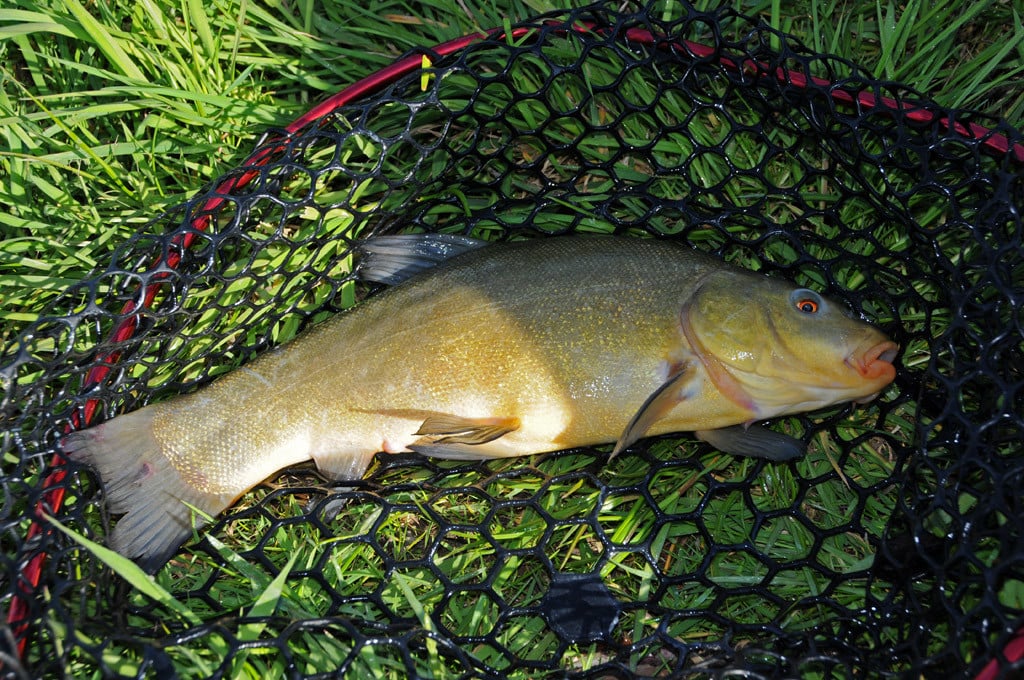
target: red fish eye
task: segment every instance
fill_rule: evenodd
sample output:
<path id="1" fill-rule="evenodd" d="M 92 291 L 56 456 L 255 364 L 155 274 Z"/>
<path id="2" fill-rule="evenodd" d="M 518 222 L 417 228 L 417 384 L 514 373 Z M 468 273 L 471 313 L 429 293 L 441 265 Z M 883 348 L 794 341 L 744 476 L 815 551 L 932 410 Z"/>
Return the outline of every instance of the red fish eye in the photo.
<path id="1" fill-rule="evenodd" d="M 796 307 L 800 312 L 808 314 L 815 314 L 819 309 L 819 305 L 817 301 L 809 298 L 804 298 L 796 301 Z"/>

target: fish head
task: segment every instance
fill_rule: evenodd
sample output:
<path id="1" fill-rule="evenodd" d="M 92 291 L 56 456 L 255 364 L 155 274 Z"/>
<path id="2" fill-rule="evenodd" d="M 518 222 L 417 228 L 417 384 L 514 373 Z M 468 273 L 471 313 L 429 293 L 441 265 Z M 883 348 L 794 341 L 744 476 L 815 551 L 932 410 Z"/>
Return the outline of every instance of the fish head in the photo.
<path id="1" fill-rule="evenodd" d="M 848 401 L 868 402 L 895 378 L 894 359 L 899 347 L 878 329 L 853 317 L 844 306 L 811 290 L 770 278 L 732 272 L 721 272 L 708 276 L 681 309 L 680 326 L 691 351 L 697 355 L 715 386 L 732 401 L 752 411 L 753 419 L 806 411 Z"/>

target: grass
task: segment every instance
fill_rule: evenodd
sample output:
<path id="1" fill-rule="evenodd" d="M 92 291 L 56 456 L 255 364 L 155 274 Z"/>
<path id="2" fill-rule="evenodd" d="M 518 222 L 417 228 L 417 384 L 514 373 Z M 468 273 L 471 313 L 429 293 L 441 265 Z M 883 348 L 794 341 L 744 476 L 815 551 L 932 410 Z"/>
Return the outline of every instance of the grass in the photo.
<path id="1" fill-rule="evenodd" d="M 892 470 L 894 457 L 885 439 L 864 439 L 842 460 L 840 445 L 880 424 L 890 433 L 913 430 L 909 401 L 900 409 L 863 408 L 859 420 L 825 412 L 813 455 L 791 466 L 771 466 L 710 452 L 688 440 L 658 442 L 644 457 L 626 455 L 598 471 L 594 457 L 571 453 L 475 466 L 440 463 L 387 469 L 375 494 L 357 492 L 325 534 L 316 523 L 289 523 L 312 503 L 329 504 L 321 481 L 302 471 L 247 495 L 237 512 L 151 580 L 100 554 L 99 558 L 136 586 L 127 596 L 126 625 L 157 637 L 188 628 L 198 632 L 164 650 L 179 671 L 203 676 L 270 677 L 287 671 L 282 644 L 313 674 L 346 665 L 356 675 L 399 677 L 413 668 L 423 676 L 447 677 L 457 665 L 448 637 L 498 671 L 509 667 L 511 654 L 560 667 L 590 667 L 607 659 L 608 651 L 589 643 L 565 648 L 542 618 L 513 609 L 535 606 L 550 586 L 549 570 L 584 573 L 599 565 L 602 582 L 618 597 L 799 631 L 830 616 L 821 595 L 854 610 L 864 601 L 865 571 L 896 499 L 874 492 Z M 0 10 L 0 203 L 11 207 L 0 215 L 0 337 L 5 345 L 70 287 L 106 264 L 114 250 L 151 217 L 180 202 L 242 160 L 263 128 L 288 123 L 324 96 L 385 65 L 404 51 L 555 8 L 545 1 L 489 3 L 473 9 L 445 0 L 423 3 L 131 3 L 16 2 Z M 1012 3 L 868 3 L 744 3 L 737 8 L 799 37 L 812 49 L 850 58 L 878 77 L 906 84 L 945 104 L 986 110 L 1019 127 L 1024 121 L 1024 29 Z M 254 242 L 237 242 L 230 257 L 269 273 L 264 286 L 233 280 L 194 286 L 182 309 L 193 317 L 193 333 L 146 346 L 144 355 L 181 357 L 155 371 L 140 364 L 137 375 L 167 390 L 227 369 L 200 358 L 210 351 L 237 361 L 237 347 L 282 342 L 298 330 L 301 314 L 271 325 L 260 302 L 284 294 L 305 311 L 354 301 L 355 290 L 314 285 L 322 277 L 343 277 L 349 266 L 340 241 L 328 239 L 311 255 L 271 239 L 281 212 L 270 209 L 255 218 Z M 546 229 L 606 229 L 595 210 L 617 182 L 644 182 L 648 173 L 628 160 L 586 178 L 591 203 L 554 202 L 540 214 Z M 69 658 L 77 674 L 98 673 L 93 645 L 108 665 L 130 675 L 144 662 L 133 643 L 80 626 L 72 632 L 56 614 L 50 630 L 78 642 Z M 680 616 L 664 622 L 643 607 L 626 612 L 614 630 L 615 639 L 641 641 L 663 624 L 669 636 L 685 642 L 714 642 L 724 631 L 712 616 Z M 620 125 L 627 142 L 643 145 L 654 130 L 688 120 L 692 137 L 713 144 L 725 134 L 713 111 L 689 118 L 688 104 L 667 99 L 657 115 L 636 113 Z M 518 61 L 507 86 L 492 88 L 481 107 L 508 108 L 507 124 L 535 127 L 544 109 L 515 95 L 541 82 L 532 64 Z M 686 166 L 696 185 L 717 186 L 724 177 L 721 157 L 694 154 L 691 142 L 671 131 L 653 148 L 652 157 L 665 167 Z M 324 616 L 413 621 L 423 630 L 424 657 L 408 658 L 353 622 L 316 623 Z M 729 204 L 770 211 L 780 223 L 799 218 L 791 206 L 760 202 L 764 187 L 742 175 L 721 188 Z M 930 359 L 925 338 L 949 321 L 906 307 L 899 318 L 913 327 L 903 365 L 916 368 Z M 293 240 L 346 231 L 354 217 L 342 210 L 326 209 L 295 220 Z M 456 202 L 438 202 L 426 218 L 445 225 L 493 204 L 491 195 L 463 192 Z M 871 222 L 870 206 L 845 202 L 844 223 L 870 227 L 890 252 L 910 247 Z M 760 253 L 730 252 L 748 265 L 787 264 L 795 255 L 783 240 L 768 240 Z M 753 168 L 766 159 L 757 140 L 738 135 L 730 140 L 729 158 L 739 168 Z M 808 170 L 781 153 L 765 166 L 774 184 L 795 186 Z M 580 105 L 587 84 L 567 76 L 553 90 L 552 108 L 567 112 Z M 692 240 L 715 250 L 729 237 L 752 238 L 741 223 L 695 231 Z M 638 646 L 631 663 L 654 674 L 672 666 L 660 649 Z M 595 54 L 589 83 L 609 82 L 622 69 L 614 57 Z M 369 138 L 342 150 L 347 163 L 372 162 L 380 149 Z M 622 99 L 607 93 L 589 100 L 594 118 L 623 112 Z M 58 328 L 33 340 L 32 351 L 46 356 L 67 341 Z M 373 182 L 360 187 L 357 203 L 371 210 L 390 197 Z M 617 144 L 611 134 L 593 134 L 580 151 L 599 156 Z M 507 195 L 533 194 L 540 180 L 513 178 L 500 188 Z M 827 259 L 838 247 L 825 224 L 810 247 Z M 783 512 L 752 531 L 753 511 L 801 510 L 807 524 Z M 649 82 L 631 77 L 622 87 L 641 102 L 652 95 Z M 554 155 L 542 172 L 571 176 L 573 158 Z M 649 191 L 670 200 L 684 184 L 663 176 Z M 577 132 L 568 118 L 548 127 L 551 139 L 575 140 Z M 324 206 L 346 195 L 344 177 L 319 192 Z M 845 289 L 863 288 L 863 279 L 854 267 L 839 270 Z M 874 259 L 876 245 L 847 239 L 843 249 Z M 428 130 L 442 114 L 427 105 L 413 127 Z M 916 213 L 924 225 L 941 222 L 941 208 L 924 205 Z M 885 301 L 864 301 L 879 323 L 891 321 Z M 855 511 L 865 517 L 866 534 L 841 531 Z M 75 339 L 83 351 L 106 335 L 101 328 Z M 284 186 L 283 196 L 302 196 L 307 188 L 301 177 Z M 617 211 L 641 219 L 646 207 L 623 200 Z M 811 286 L 827 284 L 826 274 L 809 268 L 801 274 Z M 749 587 L 770 582 L 774 601 L 750 595 Z M 825 178 L 814 186 L 823 204 L 836 199 Z M 526 159 L 545 150 L 526 139 L 519 150 Z M 406 171 L 400 150 L 389 162 L 397 179 Z M 709 215 L 722 207 L 711 194 L 701 198 Z M 928 299 L 933 284 L 921 280 L 914 293 Z M 671 232 L 671 218 L 655 215 L 655 226 Z M 794 419 L 781 425 L 799 431 L 811 421 Z M 476 225 L 483 235 L 501 226 L 485 220 Z M 651 463 L 665 466 L 644 484 Z M 247 649 L 229 658 L 234 638 Z M 438 170 L 427 163 L 418 172 L 427 178 Z M 1019 599 L 1019 588 L 1006 587 L 1007 600 Z M 83 597 L 76 616 L 91 618 Z M 593 474 L 610 486 L 602 497 Z M 483 134 L 501 140 L 500 124 Z M 217 328 L 212 345 L 199 335 Z M 829 572 L 852 575 L 834 583 Z"/>
<path id="2" fill-rule="evenodd" d="M 213 4 L 204 13 L 193 4 L 97 5 L 89 12 L 77 2 L 53 6 L 25 1 L 0 11 L 0 48 L 3 52 L 0 128 L 5 142 L 3 203 L 12 207 L 0 215 L 0 283 L 6 304 L 0 314 L 0 337 L 8 339 L 64 288 L 107 259 L 112 249 L 152 216 L 177 203 L 240 161 L 260 130 L 292 121 L 318 98 L 377 69 L 405 50 L 556 7 L 543 2 L 503 5 L 469 14 L 455 3 L 383 4 L 372 9 L 328 2 L 320 13 L 304 2 L 293 7 Z M 803 38 L 811 48 L 853 58 L 876 75 L 925 91 L 942 104 L 976 108 L 1001 116 L 1017 126 L 1024 118 L 1024 97 L 1020 88 L 1021 25 L 1012 3 L 974 2 L 966 13 L 935 3 L 910 3 L 898 16 L 892 4 L 851 10 L 842 3 L 811 2 L 780 15 L 777 3 L 745 5 L 743 9 Z"/>

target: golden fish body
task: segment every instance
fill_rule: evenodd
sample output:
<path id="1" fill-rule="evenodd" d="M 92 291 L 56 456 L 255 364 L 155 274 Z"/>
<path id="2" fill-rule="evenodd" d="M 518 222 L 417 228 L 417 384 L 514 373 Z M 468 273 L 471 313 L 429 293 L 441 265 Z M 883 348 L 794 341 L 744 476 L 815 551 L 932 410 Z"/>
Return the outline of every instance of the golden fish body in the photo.
<path id="1" fill-rule="evenodd" d="M 64 448 L 99 471 L 113 512 L 126 512 L 110 538 L 115 548 L 153 569 L 163 563 L 192 529 L 189 504 L 214 516 L 247 490 L 284 467 L 312 459 L 323 473 L 340 480 L 361 477 L 375 452 L 415 451 L 450 458 L 506 457 L 616 441 L 616 453 L 642 435 L 694 430 L 723 449 L 778 459 L 796 454 L 772 451 L 778 440 L 753 438 L 721 428 L 873 396 L 893 379 L 895 345 L 872 327 L 848 317 L 840 307 L 810 291 L 732 267 L 670 242 L 608 237 L 564 237 L 506 244 L 469 251 L 373 298 L 194 393 L 152 405 L 67 438 Z"/>

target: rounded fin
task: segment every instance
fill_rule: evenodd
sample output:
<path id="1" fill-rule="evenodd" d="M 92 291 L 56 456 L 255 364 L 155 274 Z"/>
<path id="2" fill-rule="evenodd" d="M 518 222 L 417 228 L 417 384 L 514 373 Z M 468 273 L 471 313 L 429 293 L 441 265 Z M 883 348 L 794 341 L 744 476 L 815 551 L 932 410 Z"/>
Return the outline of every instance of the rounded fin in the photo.
<path id="1" fill-rule="evenodd" d="M 618 439 L 609 457 L 609 462 L 632 444 L 644 436 L 651 426 L 666 415 L 686 398 L 685 387 L 695 377 L 695 371 L 690 363 L 683 363 L 675 369 L 668 379 L 649 396 L 633 416 Z"/>
<path id="2" fill-rule="evenodd" d="M 798 439 L 755 425 L 748 426 L 738 425 L 712 430 L 702 430 L 695 433 L 698 438 L 709 443 L 725 453 L 780 462 L 796 459 L 806 454 L 806 444 Z"/>
<path id="3" fill-rule="evenodd" d="M 460 235 L 439 233 L 435 234 L 405 234 L 381 236 L 368 239 L 358 244 L 357 248 L 362 257 L 357 273 L 361 280 L 391 285 L 396 285 L 417 274 L 463 253 L 488 245 L 489 242 Z"/>
<path id="4" fill-rule="evenodd" d="M 194 529 L 208 523 L 204 515 L 216 516 L 234 501 L 236 495 L 203 493 L 187 483 L 163 453 L 161 445 L 154 437 L 152 428 L 153 412 L 150 407 L 118 417 L 88 430 L 71 433 L 64 438 L 63 447 L 70 459 L 90 465 L 99 474 L 110 511 L 115 514 L 124 513 L 115 526 L 108 540 L 110 547 L 123 555 L 135 559 L 146 572 L 153 573 L 171 558 Z"/>
<path id="5" fill-rule="evenodd" d="M 411 451 L 434 457 L 461 460 L 485 459 L 496 456 L 492 450 L 483 451 L 478 447 L 491 442 L 519 429 L 521 424 L 518 418 L 510 417 L 471 418 L 439 413 L 426 418 L 415 435 L 423 435 L 408 446 Z"/>

